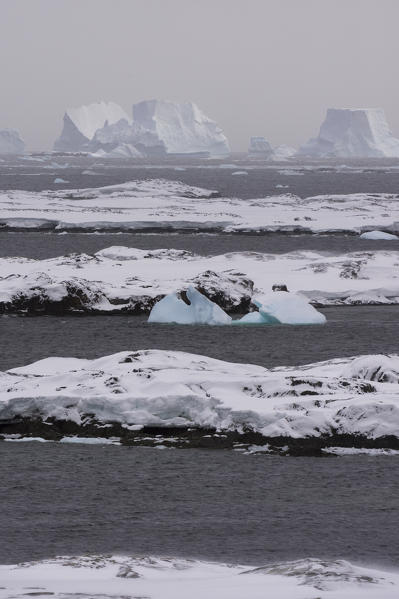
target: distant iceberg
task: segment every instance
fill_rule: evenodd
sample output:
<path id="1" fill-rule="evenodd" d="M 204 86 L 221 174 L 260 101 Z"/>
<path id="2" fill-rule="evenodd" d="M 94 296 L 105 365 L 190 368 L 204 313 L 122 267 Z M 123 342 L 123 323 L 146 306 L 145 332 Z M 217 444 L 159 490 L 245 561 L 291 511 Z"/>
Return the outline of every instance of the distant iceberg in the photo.
<path id="1" fill-rule="evenodd" d="M 133 122 L 139 125 L 144 129 L 155 134 L 163 145 L 167 154 L 202 154 L 214 157 L 228 155 L 230 151 L 228 140 L 217 123 L 204 114 L 193 102 L 179 103 L 155 100 L 143 101 L 133 106 Z"/>
<path id="2" fill-rule="evenodd" d="M 261 136 L 254 136 L 250 138 L 250 142 L 248 150 L 248 154 L 249 158 L 258 158 L 267 160 L 284 161 L 294 156 L 297 151 L 295 148 L 285 145 L 284 144 L 273 148 L 272 146 L 266 138 Z"/>
<path id="3" fill-rule="evenodd" d="M 103 128 L 106 124 L 111 125 L 123 119 L 128 122 L 129 118 L 123 109 L 117 104 L 113 102 L 104 102 L 99 102 L 81 106 L 77 108 L 70 108 L 65 111 L 63 122 L 63 129 L 61 134 L 54 144 L 54 150 L 59 151 L 69 151 L 73 152 L 82 151 L 87 151 L 89 142 L 93 139 L 97 130 Z"/>
<path id="4" fill-rule="evenodd" d="M 238 321 L 235 324 L 289 324 L 293 325 L 312 324 L 324 324 L 326 321 L 326 317 L 312 306 L 306 298 L 300 295 L 283 291 L 275 291 L 263 297 L 261 302 L 253 300 L 254 304 L 258 306 L 260 312 L 253 312 L 246 315 Z"/>
<path id="5" fill-rule="evenodd" d="M 17 131 L 12 129 L 4 129 L 0 131 L 0 155 L 12 155 L 21 154 L 24 152 L 25 146 Z"/>
<path id="6" fill-rule="evenodd" d="M 216 304 L 207 298 L 193 287 L 191 286 L 187 289 L 186 294 L 189 304 L 188 304 L 175 293 L 170 294 L 165 297 L 154 305 L 147 321 L 153 323 L 199 324 L 218 325 L 226 325 L 230 324 L 232 319 Z"/>
<path id="7" fill-rule="evenodd" d="M 335 109 L 329 108 L 324 123 L 322 123 L 318 137 L 311 139 L 299 149 L 298 156 L 329 157 L 357 157 L 361 158 L 384 157 L 399 157 L 399 139 L 394 138 L 386 121 L 385 112 L 381 109 Z"/>

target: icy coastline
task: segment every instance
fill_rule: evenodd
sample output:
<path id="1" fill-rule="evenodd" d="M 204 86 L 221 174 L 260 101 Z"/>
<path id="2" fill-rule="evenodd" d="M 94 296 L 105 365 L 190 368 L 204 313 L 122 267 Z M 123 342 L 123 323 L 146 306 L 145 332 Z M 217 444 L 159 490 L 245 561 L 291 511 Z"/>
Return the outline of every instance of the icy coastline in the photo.
<path id="1" fill-rule="evenodd" d="M 189 353 L 157 350 L 126 351 L 93 360 L 70 358 L 49 358 L 0 373 L 0 434 L 2 438 L 39 437 L 51 440 L 60 440 L 67 436 L 111 438 L 127 445 L 163 445 L 167 447 L 204 447 L 246 449 L 251 446 L 263 446 L 270 452 L 299 455 L 322 455 L 327 447 L 387 448 L 399 449 L 399 407 L 398 402 L 399 356 L 373 355 L 338 359 L 297 367 L 282 367 L 269 370 L 259 366 L 231 363 Z"/>
<path id="2" fill-rule="evenodd" d="M 398 273 L 399 251 L 354 252 L 349 254 L 333 255 L 310 251 L 298 251 L 285 254 L 270 254 L 255 252 L 238 252 L 206 257 L 175 249 L 146 250 L 113 245 L 94 254 L 72 254 L 44 260 L 37 260 L 19 257 L 0 258 L 0 313 L 42 314 L 93 313 L 105 313 L 148 314 L 157 301 L 167 295 L 184 291 L 191 285 L 229 314 L 245 314 L 251 310 L 257 310 L 256 303 L 267 301 L 273 285 L 284 283 L 290 292 L 299 293 L 317 307 L 336 305 L 375 305 L 399 303 L 399 277 Z"/>

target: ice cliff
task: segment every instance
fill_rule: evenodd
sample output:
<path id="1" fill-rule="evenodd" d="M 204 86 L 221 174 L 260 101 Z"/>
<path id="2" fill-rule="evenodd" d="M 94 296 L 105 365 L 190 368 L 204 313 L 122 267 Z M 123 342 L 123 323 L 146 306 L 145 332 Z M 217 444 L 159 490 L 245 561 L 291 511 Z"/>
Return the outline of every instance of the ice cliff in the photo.
<path id="1" fill-rule="evenodd" d="M 298 154 L 317 157 L 362 157 L 366 158 L 377 157 L 399 157 L 399 139 L 393 137 L 386 120 L 385 114 L 382 109 L 328 109 L 326 117 L 320 128 L 319 137 L 311 139 L 299 149 Z"/>
<path id="2" fill-rule="evenodd" d="M 88 151 L 112 158 L 187 154 L 205 156 L 223 156 L 230 152 L 227 139 L 216 122 L 210 119 L 192 102 L 179 103 L 151 100 L 141 102 L 133 106 L 133 123 L 120 106 L 113 103 L 97 103 L 75 109 L 68 109 L 64 117 L 64 127 L 60 137 L 55 142 L 54 149 L 61 151 Z"/>
<path id="3" fill-rule="evenodd" d="M 19 154 L 24 153 L 25 145 L 21 138 L 16 130 L 8 129 L 0 130 L 0 154 Z"/>
<path id="4" fill-rule="evenodd" d="M 113 102 L 104 102 L 99 102 L 81 106 L 77 108 L 69 108 L 65 113 L 63 121 L 63 129 L 60 136 L 55 142 L 54 149 L 60 151 L 76 151 L 87 150 L 88 145 L 95 135 L 96 131 L 102 128 L 106 125 L 112 125 L 124 118 L 128 123 L 129 118 L 125 112 L 120 106 Z"/>

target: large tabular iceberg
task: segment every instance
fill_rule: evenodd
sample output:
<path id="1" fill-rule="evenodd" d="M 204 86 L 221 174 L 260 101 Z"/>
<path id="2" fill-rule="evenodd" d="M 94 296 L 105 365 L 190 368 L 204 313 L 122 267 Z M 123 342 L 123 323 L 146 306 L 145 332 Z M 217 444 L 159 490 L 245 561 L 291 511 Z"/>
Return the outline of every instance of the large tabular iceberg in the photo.
<path id="1" fill-rule="evenodd" d="M 399 139 L 394 138 L 386 121 L 385 112 L 381 109 L 328 109 L 326 117 L 320 129 L 319 136 L 311 139 L 299 149 L 298 154 L 319 157 L 399 157 Z"/>
<path id="2" fill-rule="evenodd" d="M 179 297 L 174 293 L 168 295 L 161 300 L 153 307 L 149 317 L 148 322 L 157 323 L 196 324 L 221 325 L 226 325 L 230 324 L 232 319 L 216 304 L 207 298 L 193 287 L 191 286 L 187 289 L 186 294 L 189 304 Z"/>
<path id="3" fill-rule="evenodd" d="M 12 129 L 5 129 L 0 131 L 0 154 L 8 154 L 12 155 L 16 154 L 20 154 L 24 152 L 25 146 L 17 131 Z"/>
<path id="4" fill-rule="evenodd" d="M 306 298 L 300 295 L 283 291 L 275 291 L 263 297 L 261 302 L 254 300 L 254 303 L 259 307 L 259 312 L 250 313 L 243 317 L 238 323 L 243 324 L 324 324 L 326 321 L 326 317 L 312 306 Z"/>
<path id="5" fill-rule="evenodd" d="M 212 156 L 222 156 L 231 153 L 227 139 L 219 125 L 208 117 L 192 102 L 177 103 L 155 100 L 143 101 L 133 106 L 133 121 L 144 129 L 156 134 L 163 145 L 167 154 L 204 154 Z"/>
<path id="6" fill-rule="evenodd" d="M 117 104 L 113 102 L 101 102 L 81 106 L 77 108 L 69 108 L 65 113 L 63 121 L 63 129 L 61 135 L 55 142 L 54 149 L 58 151 L 69 151 L 74 152 L 88 149 L 88 145 L 95 135 L 96 131 L 102 128 L 106 125 L 111 125 L 123 119 L 128 122 L 129 118 L 123 109 Z"/>

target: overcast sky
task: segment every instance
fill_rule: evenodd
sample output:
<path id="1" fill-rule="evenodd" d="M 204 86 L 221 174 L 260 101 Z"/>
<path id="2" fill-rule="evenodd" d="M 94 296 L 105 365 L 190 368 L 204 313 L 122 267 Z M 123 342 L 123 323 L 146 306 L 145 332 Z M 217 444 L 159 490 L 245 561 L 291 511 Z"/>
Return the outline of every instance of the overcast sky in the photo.
<path id="1" fill-rule="evenodd" d="M 60 131 L 65 108 L 104 99 L 117 101 L 131 114 L 131 104 L 144 99 L 192 100 L 221 125 L 235 150 L 246 150 L 250 135 L 264 135 L 274 144 L 298 145 L 317 132 L 327 107 L 384 107 L 392 131 L 399 137 L 399 0 L 0 0 L 0 127 L 18 128 L 30 149 L 49 149 Z"/>

